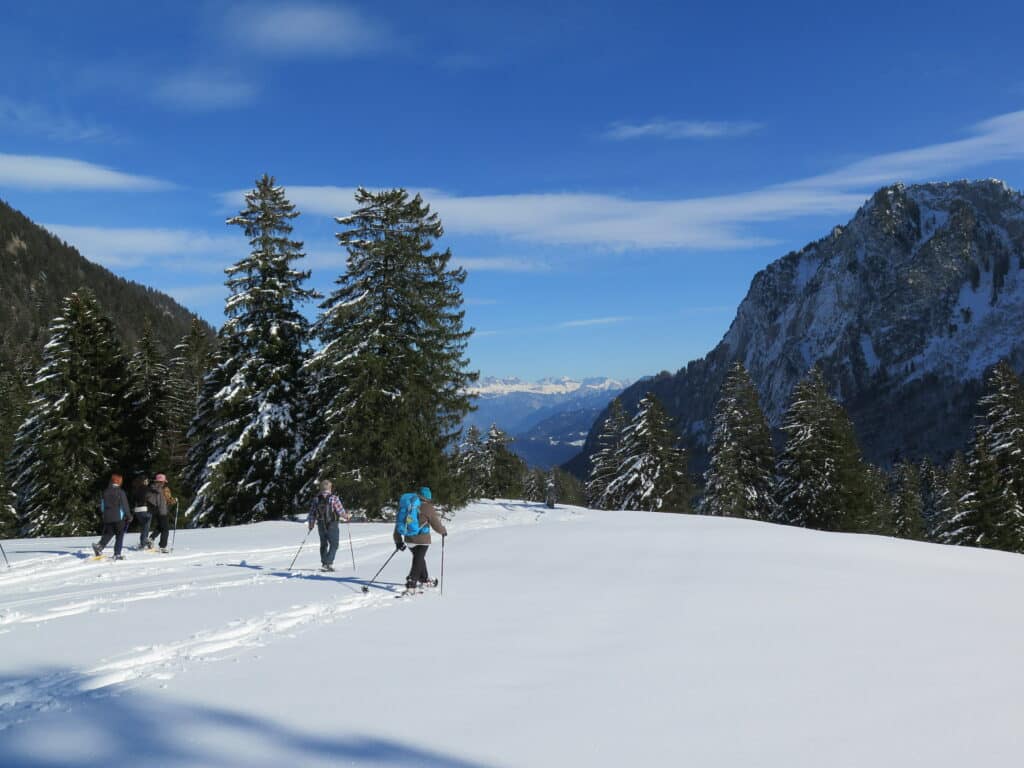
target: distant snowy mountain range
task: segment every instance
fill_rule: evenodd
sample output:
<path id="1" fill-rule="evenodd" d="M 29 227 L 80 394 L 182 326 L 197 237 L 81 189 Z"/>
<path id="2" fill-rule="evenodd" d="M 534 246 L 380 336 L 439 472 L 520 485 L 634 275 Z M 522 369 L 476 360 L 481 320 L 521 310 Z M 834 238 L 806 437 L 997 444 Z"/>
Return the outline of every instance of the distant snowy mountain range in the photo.
<path id="1" fill-rule="evenodd" d="M 529 382 L 516 378 L 500 378 L 487 377 L 481 379 L 473 390 L 477 410 L 467 416 L 464 424 L 486 430 L 494 423 L 514 438 L 511 448 L 532 466 L 546 468 L 563 463 L 579 452 L 595 418 L 629 382 L 599 377 L 578 380 L 565 377 Z"/>
<path id="2" fill-rule="evenodd" d="M 628 388 L 622 396 L 629 410 L 650 390 L 664 403 L 693 453 L 692 470 L 703 470 L 714 408 L 724 376 L 735 361 L 743 362 L 758 387 L 771 426 L 778 428 L 796 382 L 814 365 L 820 366 L 831 388 L 850 413 L 866 458 L 884 466 L 899 458 L 944 460 L 967 444 L 986 370 L 1005 357 L 1018 372 L 1024 367 L 1024 196 L 998 180 L 887 186 L 874 194 L 846 225 L 835 227 L 827 236 L 777 260 L 755 276 L 728 332 L 714 351 L 679 370 Z M 590 432 L 583 456 L 574 461 L 572 469 L 583 476 L 596 442 L 596 432 Z"/>
<path id="3" fill-rule="evenodd" d="M 471 391 L 482 398 L 503 396 L 515 393 L 522 393 L 538 395 L 574 395 L 582 397 L 598 394 L 621 391 L 629 383 L 607 378 L 586 378 L 578 381 L 567 377 L 555 378 L 546 378 L 536 382 L 526 382 L 516 377 L 508 378 L 484 377 Z"/>

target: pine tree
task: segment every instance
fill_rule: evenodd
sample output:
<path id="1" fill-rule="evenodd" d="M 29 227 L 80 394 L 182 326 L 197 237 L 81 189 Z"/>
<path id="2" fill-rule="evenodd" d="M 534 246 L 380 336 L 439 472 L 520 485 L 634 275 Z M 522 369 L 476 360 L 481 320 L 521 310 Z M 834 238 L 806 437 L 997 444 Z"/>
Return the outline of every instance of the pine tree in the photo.
<path id="1" fill-rule="evenodd" d="M 1024 390 L 1019 379 L 1007 363 L 1002 360 L 989 374 L 986 384 L 987 394 L 980 399 L 981 421 L 979 427 L 989 454 L 997 464 L 1000 481 L 1018 499 L 1024 498 Z"/>
<path id="2" fill-rule="evenodd" d="M 192 454 L 190 475 L 200 486 L 188 513 L 204 524 L 233 524 L 281 517 L 294 511 L 299 490 L 297 465 L 303 453 L 301 424 L 307 395 L 302 371 L 310 329 L 298 306 L 317 294 L 303 287 L 310 273 L 296 270 L 292 264 L 303 257 L 302 243 L 291 239 L 292 221 L 299 214 L 272 177 L 264 175 L 246 196 L 246 208 L 226 222 L 243 230 L 251 247 L 250 255 L 226 270 L 230 294 L 224 310 L 228 318 L 219 333 L 220 351 L 217 370 L 211 372 L 203 392 L 211 400 L 200 404 L 196 419 L 210 419 L 198 432 L 205 455 Z"/>
<path id="3" fill-rule="evenodd" d="M 709 448 L 710 464 L 705 476 L 705 494 L 701 513 L 768 520 L 774 517 L 774 483 L 775 461 L 768 424 L 760 405 L 756 388 L 742 364 L 737 361 L 724 382 L 714 417 L 714 430 Z"/>
<path id="4" fill-rule="evenodd" d="M 958 520 L 964 508 L 963 500 L 968 493 L 969 471 L 963 455 L 958 452 L 954 456 L 945 470 L 937 474 L 935 482 L 935 513 L 928 531 L 929 540 L 945 544 L 957 544 L 957 528 L 953 522 Z"/>
<path id="5" fill-rule="evenodd" d="M 794 389 L 793 400 L 784 418 L 782 428 L 788 437 L 778 465 L 779 482 L 777 487 L 778 505 L 777 519 L 781 522 L 822 530 L 839 531 L 873 530 L 877 525 L 870 487 L 870 476 L 861 458 L 851 423 L 843 408 L 829 395 L 820 370 L 814 368 Z"/>
<path id="6" fill-rule="evenodd" d="M 549 483 L 553 478 L 555 486 L 555 498 L 557 503 L 575 506 L 584 506 L 586 502 L 586 496 L 584 484 L 572 474 L 555 467 L 551 471 L 549 475 Z"/>
<path id="7" fill-rule="evenodd" d="M 620 462 L 613 480 L 608 484 L 607 493 L 612 498 L 621 499 L 621 509 L 654 511 L 689 512 L 693 490 L 687 469 L 687 453 L 676 446 L 677 437 L 672 428 L 670 419 L 653 393 L 648 393 L 639 403 L 637 412 L 624 432 L 620 455 Z"/>
<path id="8" fill-rule="evenodd" d="M 374 193 L 361 188 L 356 193 L 357 210 L 350 216 L 336 219 L 344 230 L 336 237 L 348 253 L 346 273 L 337 280 L 338 287 L 322 305 L 315 330 L 323 345 L 308 366 L 315 385 L 312 447 L 304 461 L 307 477 L 331 477 L 350 503 L 374 516 L 406 490 L 428 483 L 439 498 L 446 498 L 452 481 L 449 475 L 447 451 L 459 435 L 462 420 L 472 405 L 466 388 L 477 379 L 464 356 L 471 330 L 464 330 L 461 287 L 467 275 L 462 268 L 450 269 L 451 251 L 436 252 L 433 243 L 444 234 L 441 222 L 419 196 L 411 197 L 403 188 Z"/>
<path id="9" fill-rule="evenodd" d="M 469 500 L 481 499 L 484 495 L 487 476 L 486 460 L 483 441 L 479 428 L 474 425 L 467 430 L 464 440 L 459 446 L 455 455 L 455 474 L 465 487 L 465 491 Z"/>
<path id="10" fill-rule="evenodd" d="M 926 458 L 920 464 L 918 468 L 921 486 L 922 516 L 924 527 L 924 538 L 929 541 L 933 540 L 932 534 L 935 529 L 939 511 L 938 507 L 941 478 L 941 471 L 931 461 Z"/>
<path id="11" fill-rule="evenodd" d="M 591 469 L 586 485 L 586 500 L 589 507 L 595 509 L 615 509 L 620 507 L 620 500 L 609 494 L 608 489 L 610 484 L 614 479 L 621 460 L 621 450 L 623 438 L 628 422 L 620 400 L 617 396 L 610 404 L 609 411 L 598 437 L 597 449 L 592 456 Z"/>
<path id="12" fill-rule="evenodd" d="M 147 319 L 135 351 L 128 363 L 129 379 L 127 432 L 124 437 L 128 452 L 128 472 L 132 475 L 148 472 L 152 468 L 165 437 L 169 422 L 169 399 L 170 385 L 167 366 L 159 352 L 154 337 L 151 323 Z"/>
<path id="13" fill-rule="evenodd" d="M 950 520 L 945 538 L 948 543 L 997 549 L 1014 552 L 1022 552 L 1022 524 L 1024 520 L 1024 510 L 1012 486 L 1006 485 L 1001 476 L 1003 468 L 988 441 L 988 437 L 983 425 L 979 425 L 972 448 L 967 473 L 967 491 L 960 501 L 960 509 L 957 515 Z"/>
<path id="14" fill-rule="evenodd" d="M 895 469 L 895 491 L 893 499 L 892 530 L 894 535 L 901 538 L 920 540 L 925 538 L 925 530 L 921 489 L 921 480 L 918 468 L 913 463 L 901 462 Z"/>
<path id="15" fill-rule="evenodd" d="M 522 483 L 523 474 L 526 467 L 525 463 L 509 449 L 512 439 L 502 430 L 492 423 L 483 445 L 484 455 L 483 465 L 485 470 L 484 496 L 488 498 L 522 498 L 524 494 Z"/>
<path id="16" fill-rule="evenodd" d="M 25 365 L 5 366 L 0 362 L 0 538 L 14 538 L 18 532 L 18 520 L 15 505 L 15 498 L 4 458 L 11 456 L 15 436 L 19 427 L 26 417 L 30 395 L 29 384 L 33 370 L 27 369 Z"/>
<path id="17" fill-rule="evenodd" d="M 213 358 L 212 340 L 199 320 L 194 319 L 190 330 L 175 347 L 170 366 L 167 418 L 168 422 L 161 453 L 166 462 L 168 474 L 174 482 L 183 475 L 187 461 L 189 427 L 195 419 L 203 387 L 204 377 L 211 367 Z M 191 497 L 193 490 L 187 484 L 179 490 L 178 496 Z"/>
<path id="18" fill-rule="evenodd" d="M 60 315 L 51 323 L 41 366 L 31 386 L 32 397 L 27 416 L 16 435 L 12 459 L 8 469 L 13 481 L 20 527 L 25 535 L 80 535 L 92 533 L 98 524 L 98 496 L 113 471 L 122 472 L 127 453 L 123 438 L 125 428 L 122 407 L 126 393 L 127 367 L 110 323 L 90 292 L 82 289 L 66 298 Z"/>
<path id="19" fill-rule="evenodd" d="M 544 500 L 547 481 L 542 471 L 538 469 L 526 469 L 523 478 L 524 500 L 531 502 L 540 502 Z"/>

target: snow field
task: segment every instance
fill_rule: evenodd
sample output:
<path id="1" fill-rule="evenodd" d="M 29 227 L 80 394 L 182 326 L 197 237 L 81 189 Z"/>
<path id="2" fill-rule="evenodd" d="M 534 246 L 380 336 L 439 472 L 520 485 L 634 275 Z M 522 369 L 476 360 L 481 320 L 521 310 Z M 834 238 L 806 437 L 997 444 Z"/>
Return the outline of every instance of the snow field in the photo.
<path id="1" fill-rule="evenodd" d="M 73 555 L 87 540 L 19 541 L 7 547 L 16 566 L 0 579 L 0 744 L 11 765 L 214 765 L 559 766 L 574 765 L 823 766 L 1017 766 L 1021 753 L 1024 616 L 1024 558 L 1003 553 L 944 547 L 877 537 L 837 535 L 720 518 L 545 508 L 516 502 L 488 502 L 457 512 L 445 547 L 445 591 L 396 601 L 386 584 L 364 596 L 352 574 L 344 531 L 334 573 L 284 572 L 305 532 L 299 524 L 280 523 L 179 533 L 177 551 L 165 556 L 129 553 L 126 562 L 81 562 Z M 388 525 L 352 527 L 359 577 L 371 577 L 392 550 Z M 403 580 L 410 558 L 400 552 L 380 577 L 393 585 Z M 295 567 L 318 566 L 314 533 Z M 437 541 L 428 556 L 432 576 L 439 575 L 441 549 Z"/>

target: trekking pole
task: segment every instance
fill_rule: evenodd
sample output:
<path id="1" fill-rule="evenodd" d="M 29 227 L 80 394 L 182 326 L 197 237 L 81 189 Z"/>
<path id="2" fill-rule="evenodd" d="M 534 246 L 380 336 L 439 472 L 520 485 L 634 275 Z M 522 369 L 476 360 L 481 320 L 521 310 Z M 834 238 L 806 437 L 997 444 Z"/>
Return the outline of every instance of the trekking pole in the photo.
<path id="1" fill-rule="evenodd" d="M 307 527 L 307 532 L 300 546 L 287 570 L 290 571 L 302 550 L 312 530 L 312 528 Z"/>
<path id="2" fill-rule="evenodd" d="M 6 564 L 9 570 L 11 566 L 4 550 L 3 549 L 2 543 L 0 543 L 0 553 L 2 553 Z"/>
<path id="3" fill-rule="evenodd" d="M 179 503 L 177 499 L 175 501 L 175 514 L 174 525 L 172 533 L 171 544 L 170 550 L 173 551 L 175 542 L 179 508 Z"/>
<path id="4" fill-rule="evenodd" d="M 368 584 L 362 586 L 362 590 L 365 594 L 369 592 L 369 585 L 374 583 L 377 578 L 397 552 L 400 551 L 397 547 L 387 559 L 381 567 Z"/>
<path id="5" fill-rule="evenodd" d="M 439 585 L 439 595 L 443 595 L 444 571 L 444 559 L 445 547 L 446 535 L 442 535 L 442 548 L 441 565 Z"/>
<path id="6" fill-rule="evenodd" d="M 356 564 L 354 556 L 354 551 L 351 533 L 350 521 L 346 521 L 347 528 L 350 547 L 350 551 L 352 562 L 353 571 L 356 571 Z"/>

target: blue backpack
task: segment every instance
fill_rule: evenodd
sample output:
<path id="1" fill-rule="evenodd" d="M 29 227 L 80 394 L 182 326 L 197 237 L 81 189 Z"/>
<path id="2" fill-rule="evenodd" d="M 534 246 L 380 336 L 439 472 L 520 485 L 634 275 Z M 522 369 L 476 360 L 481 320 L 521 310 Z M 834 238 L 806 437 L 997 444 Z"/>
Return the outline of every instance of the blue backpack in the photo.
<path id="1" fill-rule="evenodd" d="M 430 528 L 429 523 L 420 523 L 419 514 L 421 501 L 417 493 L 407 493 L 400 496 L 398 512 L 396 519 L 396 531 L 403 536 L 412 536 L 429 532 Z"/>

